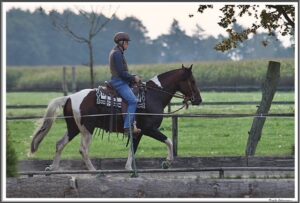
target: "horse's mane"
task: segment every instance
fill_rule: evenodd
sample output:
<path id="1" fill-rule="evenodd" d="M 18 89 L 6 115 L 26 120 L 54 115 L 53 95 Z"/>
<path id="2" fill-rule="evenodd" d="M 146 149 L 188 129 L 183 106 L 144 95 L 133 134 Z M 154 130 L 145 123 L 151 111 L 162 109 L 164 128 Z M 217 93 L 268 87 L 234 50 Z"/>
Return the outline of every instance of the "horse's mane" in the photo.
<path id="1" fill-rule="evenodd" d="M 159 79 L 160 82 L 169 80 L 173 80 L 174 78 L 179 77 L 182 79 L 188 78 L 188 77 L 191 73 L 191 71 L 187 71 L 187 70 L 191 70 L 187 68 L 178 68 L 180 69 L 176 69 L 170 70 L 166 72 L 162 73 L 158 75 L 155 76 Z M 148 80 L 146 83 L 146 84 L 151 85 L 153 83 L 152 79 Z"/>
<path id="2" fill-rule="evenodd" d="M 191 75 L 191 73 L 190 69 L 186 68 L 178 68 L 180 69 L 176 69 L 168 71 L 158 75 L 157 77 L 162 81 L 163 81 L 171 76 L 175 76 L 180 77 L 180 78 L 185 80 L 186 79 Z M 179 73 L 179 76 L 178 75 Z"/>
<path id="3" fill-rule="evenodd" d="M 171 70 L 160 74 L 156 76 L 163 80 L 167 77 L 173 74 L 179 70 L 181 69 L 174 69 L 176 70 Z"/>

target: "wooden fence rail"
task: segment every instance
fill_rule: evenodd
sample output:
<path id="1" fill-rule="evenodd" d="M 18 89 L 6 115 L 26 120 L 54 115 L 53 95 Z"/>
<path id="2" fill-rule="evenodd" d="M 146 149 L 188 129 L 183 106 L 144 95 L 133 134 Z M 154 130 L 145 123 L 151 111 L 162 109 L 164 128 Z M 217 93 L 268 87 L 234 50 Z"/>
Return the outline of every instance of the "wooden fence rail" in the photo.
<path id="1" fill-rule="evenodd" d="M 212 167 L 190 168 L 182 168 L 160 169 L 138 169 L 137 172 L 140 173 L 167 173 L 174 172 L 178 173 L 195 172 L 218 172 L 219 174 L 219 178 L 224 178 L 224 172 L 235 171 L 243 172 L 247 171 L 248 172 L 253 171 L 257 172 L 258 171 L 264 172 L 269 171 L 267 172 L 273 171 L 271 172 L 278 171 L 295 171 L 294 167 L 271 167 L 267 166 L 269 167 Z M 54 175 L 61 174 L 59 175 L 76 174 L 104 174 L 121 173 L 125 173 L 127 174 L 132 172 L 133 171 L 126 170 L 122 169 L 124 170 L 97 170 L 93 171 L 83 170 L 75 170 L 53 171 L 29 171 L 21 172 L 17 173 L 20 175 L 24 175 L 29 177 L 33 177 L 35 175 L 43 175 L 47 176 L 50 175 Z"/>
<path id="2" fill-rule="evenodd" d="M 155 178 L 151 177 L 133 178 L 118 176 L 108 176 L 93 178 L 81 176 L 78 177 L 66 175 L 58 176 L 40 176 L 29 178 L 8 178 L 6 185 L 6 194 L 8 198 L 42 198 L 117 198 L 253 198 L 268 198 L 269 201 L 284 201 L 284 198 L 295 198 L 295 179 L 242 179 L 202 179 L 198 176 L 172 176 L 167 178 L 162 175 Z"/>

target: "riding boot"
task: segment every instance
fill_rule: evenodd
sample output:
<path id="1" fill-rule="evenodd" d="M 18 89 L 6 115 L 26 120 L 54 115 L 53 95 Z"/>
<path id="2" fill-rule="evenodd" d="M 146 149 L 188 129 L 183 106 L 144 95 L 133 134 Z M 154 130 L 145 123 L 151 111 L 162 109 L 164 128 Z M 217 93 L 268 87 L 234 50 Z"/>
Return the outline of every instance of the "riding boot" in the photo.
<path id="1" fill-rule="evenodd" d="M 137 128 L 136 125 L 132 125 L 134 126 L 131 126 L 131 129 L 127 128 L 124 128 L 124 135 L 129 137 L 130 133 L 130 129 L 133 135 L 134 136 L 135 136 L 141 133 L 141 129 Z"/>
<path id="2" fill-rule="evenodd" d="M 134 121 L 133 124 L 133 132 L 137 134 L 140 134 L 141 133 L 141 129 L 137 128 L 136 123 L 136 121 Z"/>

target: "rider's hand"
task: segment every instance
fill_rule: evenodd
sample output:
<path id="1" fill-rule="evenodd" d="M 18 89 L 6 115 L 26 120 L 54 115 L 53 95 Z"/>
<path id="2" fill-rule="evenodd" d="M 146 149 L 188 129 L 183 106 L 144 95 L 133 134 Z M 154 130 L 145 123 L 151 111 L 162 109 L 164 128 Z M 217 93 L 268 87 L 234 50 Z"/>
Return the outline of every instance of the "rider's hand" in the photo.
<path id="1" fill-rule="evenodd" d="M 141 78 L 139 76 L 135 75 L 134 77 L 135 81 L 134 79 L 135 83 L 140 83 L 141 82 Z"/>

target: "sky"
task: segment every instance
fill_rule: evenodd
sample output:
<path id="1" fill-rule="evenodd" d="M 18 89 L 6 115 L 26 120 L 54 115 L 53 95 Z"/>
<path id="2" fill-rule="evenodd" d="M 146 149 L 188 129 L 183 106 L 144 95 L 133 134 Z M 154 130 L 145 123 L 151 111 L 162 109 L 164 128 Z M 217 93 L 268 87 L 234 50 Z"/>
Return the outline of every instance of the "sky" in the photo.
<path id="1" fill-rule="evenodd" d="M 195 33 L 197 23 L 204 30 L 204 34 L 216 37 L 220 34 L 227 36 L 226 32 L 217 23 L 221 14 L 219 10 L 224 4 L 220 3 L 214 3 L 214 10 L 208 9 L 201 15 L 197 10 L 200 4 L 199 2 L 165 2 L 161 3 L 149 2 L 114 2 L 116 3 L 108 2 L 103 3 L 95 2 L 18 2 L 7 2 L 3 4 L 6 11 L 14 7 L 32 11 L 41 6 L 46 12 L 54 9 L 58 11 L 62 11 L 67 8 L 75 11 L 79 9 L 83 9 L 88 10 L 95 9 L 102 12 L 107 16 L 110 16 L 115 10 L 120 20 L 130 16 L 134 16 L 141 20 L 143 24 L 148 30 L 147 36 L 153 39 L 157 38 L 160 34 L 167 34 L 174 19 L 178 20 L 180 27 L 190 36 Z M 248 18 L 244 18 L 240 21 L 243 26 L 249 26 L 253 23 Z M 289 38 L 279 38 L 283 42 L 285 46 L 289 46 Z M 193 15 L 193 17 L 189 17 L 189 15 Z M 256 2 L 255 4 L 261 4 Z"/>

